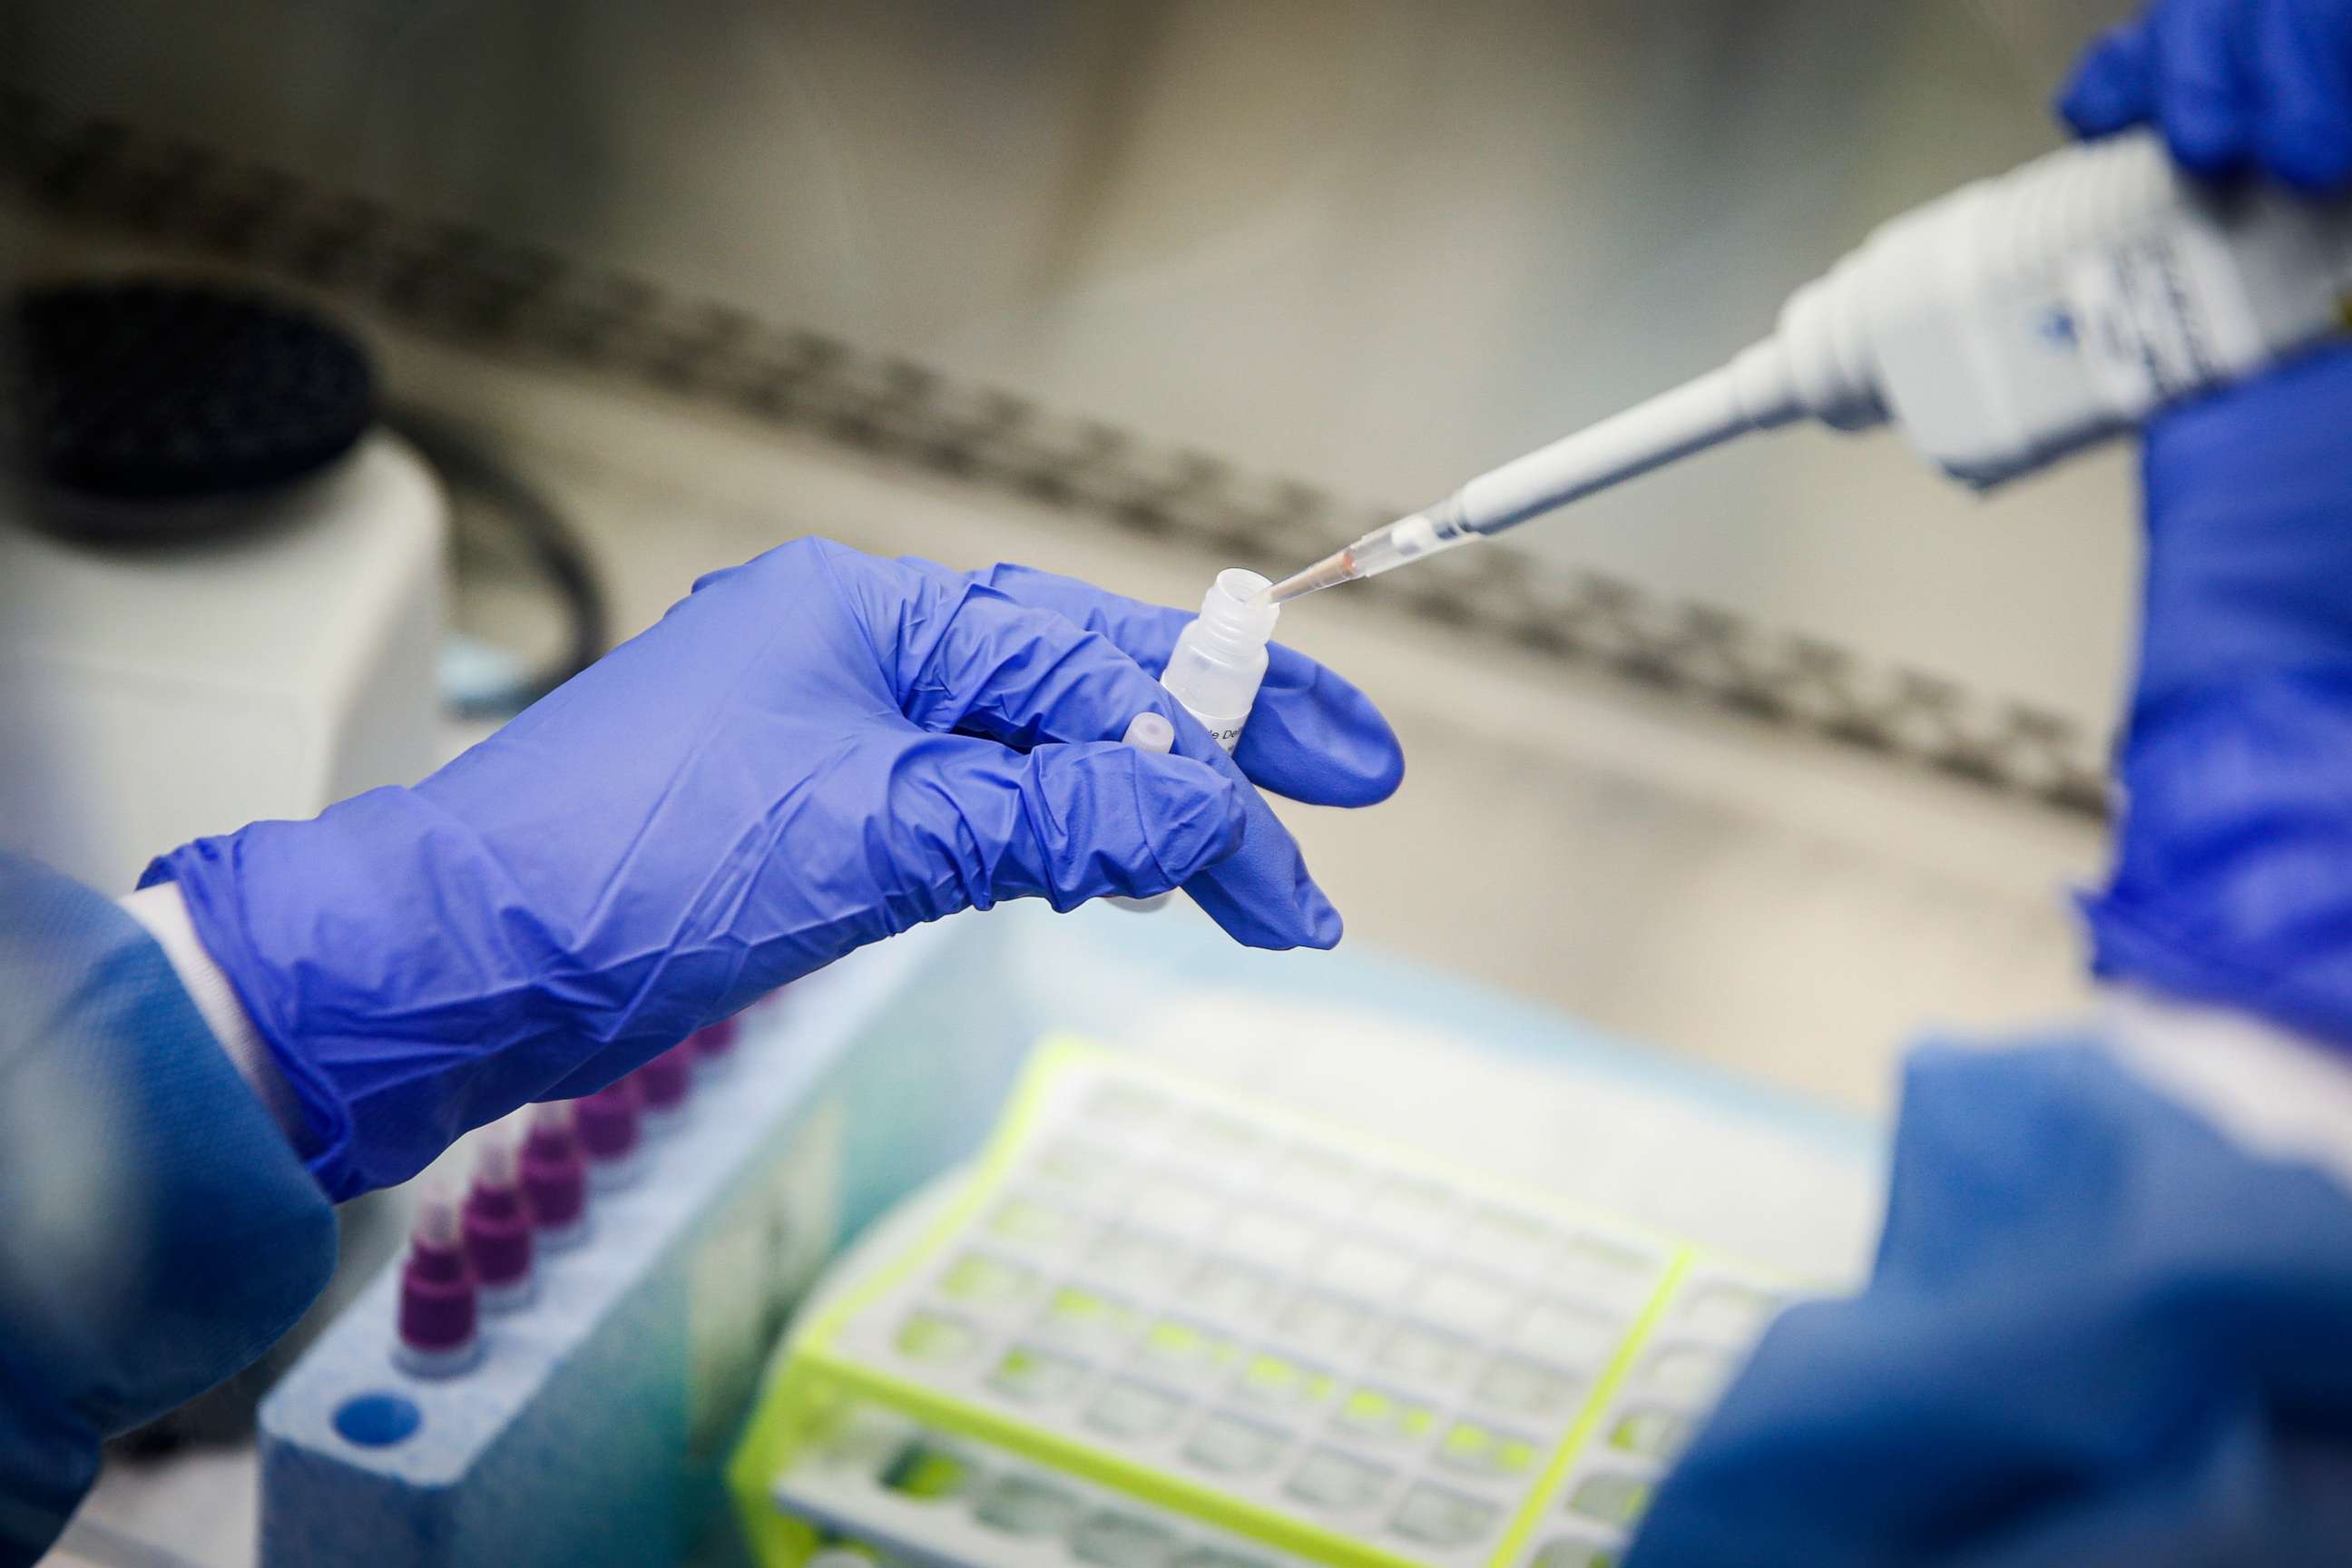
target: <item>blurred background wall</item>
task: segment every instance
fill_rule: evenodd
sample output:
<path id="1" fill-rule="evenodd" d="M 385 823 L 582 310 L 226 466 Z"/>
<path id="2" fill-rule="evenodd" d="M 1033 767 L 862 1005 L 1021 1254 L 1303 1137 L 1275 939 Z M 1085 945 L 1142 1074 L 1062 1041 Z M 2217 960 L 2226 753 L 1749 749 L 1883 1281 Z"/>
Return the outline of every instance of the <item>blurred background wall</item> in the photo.
<path id="1" fill-rule="evenodd" d="M 83 226 L 72 202 L 0 206 L 0 239 L 31 270 L 227 265 L 173 228 L 175 141 L 299 181 L 312 225 L 377 214 L 362 273 L 457 228 L 535 247 L 571 274 L 624 274 L 709 316 L 703 358 L 793 326 L 963 387 L 996 387 L 1169 455 L 1190 449 L 1376 509 L 1421 505 L 1475 471 L 1717 363 L 1767 330 L 1783 295 L 1900 208 L 2057 144 L 2046 105 L 2073 55 L 2126 0 L 903 0 L 845 6 L 792 0 L 17 0 L 0 10 L 0 87 L 34 94 L 76 163 L 79 124 L 120 123 L 161 168 L 127 202 L 167 215 L 159 236 Z M 1404 793 L 1379 812 L 1288 814 L 1356 940 L 1471 974 L 1656 1046 L 1867 1109 L 1886 1104 L 1895 1051 L 1926 1022 L 2005 1028 L 2079 1004 L 2085 992 L 2065 888 L 2097 874 L 2102 754 L 2126 658 L 2137 563 L 2130 454 L 2119 447 L 1980 500 L 1927 472 L 1895 438 L 1797 431 L 1736 446 L 1517 533 L 1517 547 L 1666 607 L 1695 601 L 1884 672 L 1937 677 L 1983 710 L 2039 710 L 2071 722 L 2072 813 L 1820 742 L 1837 726 L 1759 722 L 1707 690 L 1453 627 L 1412 607 L 1415 590 L 1510 574 L 1499 549 L 1301 606 L 1283 633 L 1375 691 L 1412 758 Z M 394 403 L 453 423 L 543 492 L 586 536 L 623 636 L 649 622 L 698 574 L 803 531 L 967 564 L 1023 558 L 1171 603 L 1192 598 L 1218 564 L 1294 565 L 1297 542 L 1120 527 L 1116 508 L 1043 504 L 1019 484 L 987 487 L 744 399 L 415 320 L 390 301 L 405 285 L 256 258 L 265 286 L 294 289 L 367 336 Z M 494 574 L 459 571 L 458 609 L 511 624 Z M 1704 662 L 1689 647 L 1662 656 L 1671 678 Z"/>
<path id="2" fill-rule="evenodd" d="M 2045 103 L 2080 42 L 2125 8 L 2117 0 L 905 0 L 852 6 L 789 1 L 111 0 L 16 0 L 0 28 L 9 68 L 62 107 L 186 136 L 412 212 L 473 224 L 1207 451 L 1399 508 L 1720 359 L 1764 331 L 1785 291 L 1899 208 L 2054 143 Z M 2127 461 L 2115 453 L 1983 502 L 1924 476 L 1895 440 L 1798 433 L 1694 463 L 1519 536 L 1542 554 L 1722 605 L 2105 728 L 2125 647 L 2132 554 Z"/>

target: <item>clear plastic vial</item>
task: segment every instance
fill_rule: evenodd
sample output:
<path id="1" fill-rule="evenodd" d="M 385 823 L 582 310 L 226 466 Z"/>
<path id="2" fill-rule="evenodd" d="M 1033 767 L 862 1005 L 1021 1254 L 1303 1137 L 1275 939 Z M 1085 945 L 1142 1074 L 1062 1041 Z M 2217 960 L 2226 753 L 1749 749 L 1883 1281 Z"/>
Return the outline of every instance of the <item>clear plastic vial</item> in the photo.
<path id="1" fill-rule="evenodd" d="M 1268 646 L 1280 608 L 1262 596 L 1270 580 L 1251 571 L 1230 569 L 1220 573 L 1203 601 L 1201 614 L 1181 631 L 1160 684 L 1230 752 L 1235 748 L 1268 666 Z"/>

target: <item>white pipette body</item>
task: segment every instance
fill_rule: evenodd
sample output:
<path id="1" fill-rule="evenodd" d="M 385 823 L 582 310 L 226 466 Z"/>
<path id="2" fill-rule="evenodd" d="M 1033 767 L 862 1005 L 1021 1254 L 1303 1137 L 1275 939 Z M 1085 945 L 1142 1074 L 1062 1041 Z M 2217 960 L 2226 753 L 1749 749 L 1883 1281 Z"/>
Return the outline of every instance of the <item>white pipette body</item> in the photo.
<path id="1" fill-rule="evenodd" d="M 2315 204 L 2270 188 L 2213 186 L 2179 172 L 2153 134 L 2138 132 L 2060 151 L 2000 177 L 1969 185 L 1887 223 L 1829 272 L 1790 296 L 1773 334 L 1717 370 L 1475 478 L 1441 502 L 1386 526 L 1267 591 L 1276 603 L 1469 542 L 1741 435 L 1808 417 L 1846 431 L 1894 422 L 1925 457 L 1960 481 L 1988 488 L 2137 426 L 2160 407 L 2259 371 L 2352 322 L 2352 201 Z"/>

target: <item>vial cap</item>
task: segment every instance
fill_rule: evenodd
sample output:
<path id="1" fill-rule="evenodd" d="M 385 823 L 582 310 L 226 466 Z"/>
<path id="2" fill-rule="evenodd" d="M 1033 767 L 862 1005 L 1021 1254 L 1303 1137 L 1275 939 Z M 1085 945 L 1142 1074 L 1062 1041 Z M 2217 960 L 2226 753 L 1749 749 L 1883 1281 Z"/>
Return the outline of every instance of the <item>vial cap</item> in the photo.
<path id="1" fill-rule="evenodd" d="M 1147 710 L 1139 713 L 1131 720 L 1122 737 L 1122 743 L 1150 752 L 1164 754 L 1171 751 L 1175 738 L 1174 726 L 1169 719 L 1155 711 Z"/>
<path id="2" fill-rule="evenodd" d="M 592 1161 L 616 1161 L 635 1151 L 639 1142 L 638 1116 L 639 1101 L 637 1087 L 625 1078 L 575 1102 L 574 1127 L 581 1147 Z"/>
<path id="3" fill-rule="evenodd" d="M 651 1110 L 674 1110 L 688 1097 L 691 1082 L 691 1056 L 682 1045 L 654 1057 L 631 1075 L 638 1090 L 643 1107 Z"/>
<path id="4" fill-rule="evenodd" d="M 1268 640 L 1279 617 L 1279 605 L 1263 596 L 1272 582 L 1261 574 L 1234 567 L 1220 573 L 1203 600 L 1200 618 L 1210 627 L 1224 635 L 1261 644 Z"/>

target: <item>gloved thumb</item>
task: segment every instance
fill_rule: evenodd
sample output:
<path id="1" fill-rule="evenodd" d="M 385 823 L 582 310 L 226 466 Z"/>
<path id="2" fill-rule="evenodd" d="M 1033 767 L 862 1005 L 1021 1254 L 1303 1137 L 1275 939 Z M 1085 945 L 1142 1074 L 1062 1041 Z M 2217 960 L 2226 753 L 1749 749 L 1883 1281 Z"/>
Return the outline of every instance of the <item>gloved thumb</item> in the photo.
<path id="1" fill-rule="evenodd" d="M 1042 745 L 1024 753 L 992 741 L 950 735 L 931 737 L 910 750 L 907 766 L 926 771 L 962 822 L 955 836 L 927 835 L 947 870 L 961 889 L 962 904 L 984 910 L 1002 899 L 1042 897 L 1061 911 L 1102 896 L 1149 897 L 1173 889 L 1239 847 L 1245 815 L 1241 785 L 1202 763 L 1113 742 Z"/>

